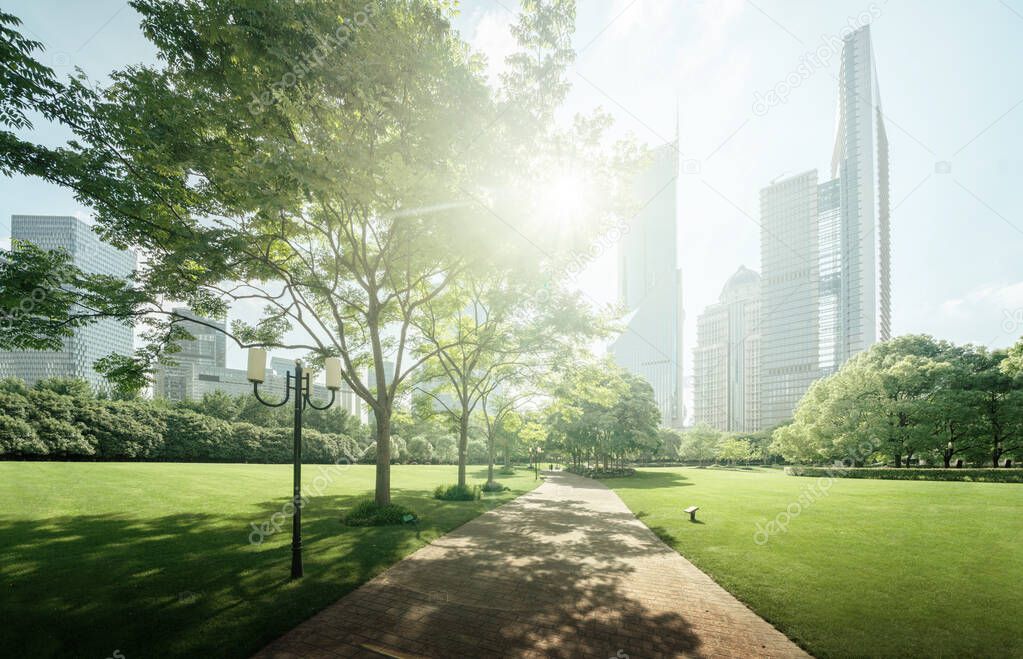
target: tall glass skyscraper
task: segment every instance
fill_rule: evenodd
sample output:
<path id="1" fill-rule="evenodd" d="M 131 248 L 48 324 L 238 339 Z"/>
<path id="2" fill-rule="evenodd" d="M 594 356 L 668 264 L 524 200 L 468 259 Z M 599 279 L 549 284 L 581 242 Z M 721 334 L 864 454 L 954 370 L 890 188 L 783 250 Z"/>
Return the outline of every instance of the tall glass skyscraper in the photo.
<path id="1" fill-rule="evenodd" d="M 64 339 L 62 349 L 55 351 L 0 351 L 0 376 L 21 378 L 31 385 L 41 379 L 52 377 L 73 377 L 85 379 L 95 386 L 103 387 L 107 383 L 92 367 L 98 359 L 113 353 L 127 355 L 133 352 L 133 328 L 121 320 L 102 319 L 94 323 L 75 329 L 73 336 Z M 57 216 L 13 215 L 12 219 L 11 236 L 14 242 L 21 241 L 30 242 L 45 250 L 64 250 L 70 255 L 72 263 L 85 272 L 125 278 L 130 276 L 135 268 L 135 257 L 131 252 L 120 250 L 105 242 L 85 223 L 74 217 Z"/>
<path id="2" fill-rule="evenodd" d="M 816 169 L 775 183 L 761 191 L 762 241 L 761 373 L 762 423 L 766 428 L 788 419 L 812 382 L 838 369 L 850 357 L 891 336 L 889 149 L 881 106 L 869 24 L 844 37 L 839 84 L 838 117 L 830 180 L 819 184 Z"/>
<path id="3" fill-rule="evenodd" d="M 681 427 L 685 417 L 683 397 L 682 332 L 684 317 L 682 306 L 681 274 L 677 259 L 677 201 L 678 153 L 677 142 L 662 145 L 653 153 L 651 163 L 635 182 L 635 198 L 642 208 L 631 220 L 619 244 L 619 295 L 621 303 L 627 311 L 627 328 L 608 349 L 617 363 L 634 374 L 644 378 L 652 385 L 664 426 Z"/>
<path id="4" fill-rule="evenodd" d="M 889 147 L 882 111 L 875 61 L 868 24 L 844 38 L 840 72 L 838 125 L 832 163 L 832 178 L 839 180 L 841 227 L 840 243 L 843 259 L 842 311 L 837 339 L 839 364 L 876 342 L 889 339 L 891 334 L 891 304 Z"/>

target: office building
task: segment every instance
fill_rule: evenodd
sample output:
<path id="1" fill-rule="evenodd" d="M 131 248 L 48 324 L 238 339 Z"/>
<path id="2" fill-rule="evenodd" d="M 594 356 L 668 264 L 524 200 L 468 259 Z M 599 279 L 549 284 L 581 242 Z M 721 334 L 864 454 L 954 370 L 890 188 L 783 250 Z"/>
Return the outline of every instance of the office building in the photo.
<path id="1" fill-rule="evenodd" d="M 169 356 L 170 363 L 159 364 L 154 377 L 154 396 L 174 401 L 200 400 L 207 394 L 221 392 L 233 396 L 251 395 L 254 390 L 245 369 L 228 368 L 226 364 L 227 342 L 225 321 L 199 317 L 187 308 L 177 308 L 173 311 L 179 316 L 192 319 L 180 322 L 193 338 L 180 343 L 181 351 Z M 283 398 L 288 381 L 287 375 L 294 372 L 295 359 L 272 357 L 260 390 L 261 396 Z M 361 419 L 364 417 L 362 402 L 347 385 L 343 385 L 337 396 L 335 404 Z M 329 391 L 314 383 L 314 396 L 318 399 L 329 399 Z"/>
<path id="2" fill-rule="evenodd" d="M 677 245 L 677 198 L 678 156 L 677 141 L 662 146 L 653 153 L 650 165 L 637 178 L 634 188 L 640 210 L 630 221 L 619 243 L 619 298 L 626 311 L 626 329 L 608 349 L 620 366 L 645 379 L 652 385 L 663 425 L 680 429 L 684 421 L 682 354 L 683 347 L 682 334 L 684 315 L 682 304 L 681 271 L 678 266 Z"/>
<path id="3" fill-rule="evenodd" d="M 774 183 L 761 191 L 761 256 L 762 272 L 760 320 L 761 346 L 761 385 L 762 421 L 767 428 L 789 418 L 798 402 L 812 383 L 821 376 L 819 348 L 819 283 L 818 178 L 816 169 Z"/>
<path id="4" fill-rule="evenodd" d="M 694 351 L 694 420 L 724 431 L 741 432 L 754 432 L 760 429 L 759 326 L 760 291 L 760 275 L 742 265 L 729 279 L 723 288 L 718 303 L 707 307 L 697 320 L 697 339 Z"/>
<path id="5" fill-rule="evenodd" d="M 849 358 L 891 336 L 891 280 L 889 151 L 868 25 L 844 37 L 840 71 L 838 118 L 830 180 L 819 183 L 816 169 L 775 182 L 760 192 L 762 229 L 761 372 L 762 425 L 767 428 L 789 418 L 812 382 L 837 370 Z"/>
<path id="6" fill-rule="evenodd" d="M 54 377 L 81 378 L 98 388 L 108 388 L 106 380 L 93 369 L 96 361 L 111 354 L 130 355 L 133 351 L 133 330 L 131 325 L 121 320 L 106 318 L 75 329 L 72 336 L 64 338 L 61 349 L 50 351 L 0 351 L 0 376 L 21 378 L 31 385 L 42 379 Z M 69 254 L 71 263 L 86 273 L 107 275 L 127 279 L 132 275 L 136 264 L 134 255 L 129 251 L 120 250 L 101 240 L 98 234 L 86 223 L 74 217 L 61 216 L 13 215 L 11 225 L 12 248 L 17 249 L 17 242 L 29 242 L 44 250 L 64 250 Z"/>

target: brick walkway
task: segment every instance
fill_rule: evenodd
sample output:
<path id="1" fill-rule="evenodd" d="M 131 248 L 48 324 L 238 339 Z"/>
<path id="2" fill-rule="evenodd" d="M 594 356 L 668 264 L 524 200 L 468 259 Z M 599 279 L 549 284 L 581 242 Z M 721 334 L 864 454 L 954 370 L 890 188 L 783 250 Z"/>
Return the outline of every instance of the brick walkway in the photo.
<path id="1" fill-rule="evenodd" d="M 670 656 L 701 657 L 806 657 L 803 651 L 662 542 L 631 513 L 617 495 L 598 482 L 557 472 L 536 490 L 471 521 L 405 559 L 262 650 L 256 657 L 284 659 L 323 657 L 591 657 L 616 659 Z"/>

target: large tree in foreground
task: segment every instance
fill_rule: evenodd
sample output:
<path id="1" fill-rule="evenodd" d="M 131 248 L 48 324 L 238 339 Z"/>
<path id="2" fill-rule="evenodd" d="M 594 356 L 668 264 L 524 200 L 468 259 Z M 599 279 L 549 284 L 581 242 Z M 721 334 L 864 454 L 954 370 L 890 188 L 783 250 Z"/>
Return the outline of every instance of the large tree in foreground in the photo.
<path id="1" fill-rule="evenodd" d="M 16 83 L 25 92 L 4 104 L 4 116 L 16 116 L 18 98 L 28 98 L 75 131 L 75 140 L 56 150 L 33 144 L 5 132 L 0 169 L 36 175 L 75 190 L 80 200 L 93 208 L 102 237 L 117 245 L 137 249 L 144 263 L 133 287 L 120 289 L 105 280 L 88 287 L 66 275 L 62 287 L 42 254 L 5 281 L 5 296 L 17 299 L 41 286 L 54 291 L 89 291 L 92 296 L 12 319 L 9 345 L 47 342 L 37 321 L 47 315 L 64 331 L 103 315 L 133 317 L 148 325 L 149 344 L 132 358 L 112 358 L 103 365 L 109 374 L 140 387 L 153 363 L 184 334 L 164 301 L 186 301 L 200 316 L 222 316 L 233 302 L 257 303 L 265 310 L 256 324 L 235 323 L 230 333 L 241 346 L 264 345 L 307 350 L 312 361 L 340 355 L 348 384 L 368 405 L 376 422 L 378 503 L 389 501 L 390 423 L 394 402 L 407 375 L 432 354 L 421 351 L 412 320 L 456 279 L 475 249 L 508 230 L 478 205 L 481 176 L 495 159 L 485 128 L 499 115 L 476 62 L 452 30 L 442 2 L 415 0 L 247 3 L 224 0 L 194 0 L 182 3 L 136 0 L 131 5 L 142 15 L 144 33 L 157 47 L 162 67 L 134 66 L 112 73 L 109 87 L 96 91 L 77 79 L 53 89 L 34 80 L 45 73 L 31 66 Z"/>

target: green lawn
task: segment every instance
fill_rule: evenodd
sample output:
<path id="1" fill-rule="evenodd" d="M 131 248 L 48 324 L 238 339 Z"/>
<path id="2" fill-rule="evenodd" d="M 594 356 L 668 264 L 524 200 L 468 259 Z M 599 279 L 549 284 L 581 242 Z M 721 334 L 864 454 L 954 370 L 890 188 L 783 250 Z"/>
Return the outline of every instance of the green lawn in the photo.
<path id="1" fill-rule="evenodd" d="M 605 481 L 645 523 L 663 539 L 744 602 L 816 656 L 1023 656 L 1023 484 L 854 480 L 835 479 L 825 495 L 810 503 L 805 498 L 784 533 L 758 534 L 767 525 L 817 483 L 817 479 L 786 476 L 776 470 L 643 469 L 634 477 Z M 689 505 L 701 506 L 696 525 L 680 510 Z"/>
<path id="2" fill-rule="evenodd" d="M 267 522 L 290 499 L 291 467 L 287 465 L 236 465 L 129 463 L 0 463 L 0 572 L 4 592 L 0 604 L 0 647 L 24 656 L 65 656 L 108 657 L 116 650 L 126 657 L 163 656 L 245 656 L 429 541 L 536 485 L 532 472 L 520 468 L 518 475 L 500 477 L 512 490 L 474 502 L 441 502 L 431 498 L 434 485 L 455 482 L 454 466 L 395 466 L 392 472 L 393 500 L 421 513 L 421 537 L 411 528 L 347 528 L 338 518 L 358 498 L 370 496 L 375 472 L 373 466 L 305 466 L 304 481 L 307 493 L 319 486 L 322 493 L 311 498 L 303 512 L 306 578 L 290 583 L 290 522 L 259 546 L 250 545 L 251 525 Z M 470 468 L 470 480 L 485 481 L 486 469 Z"/>

